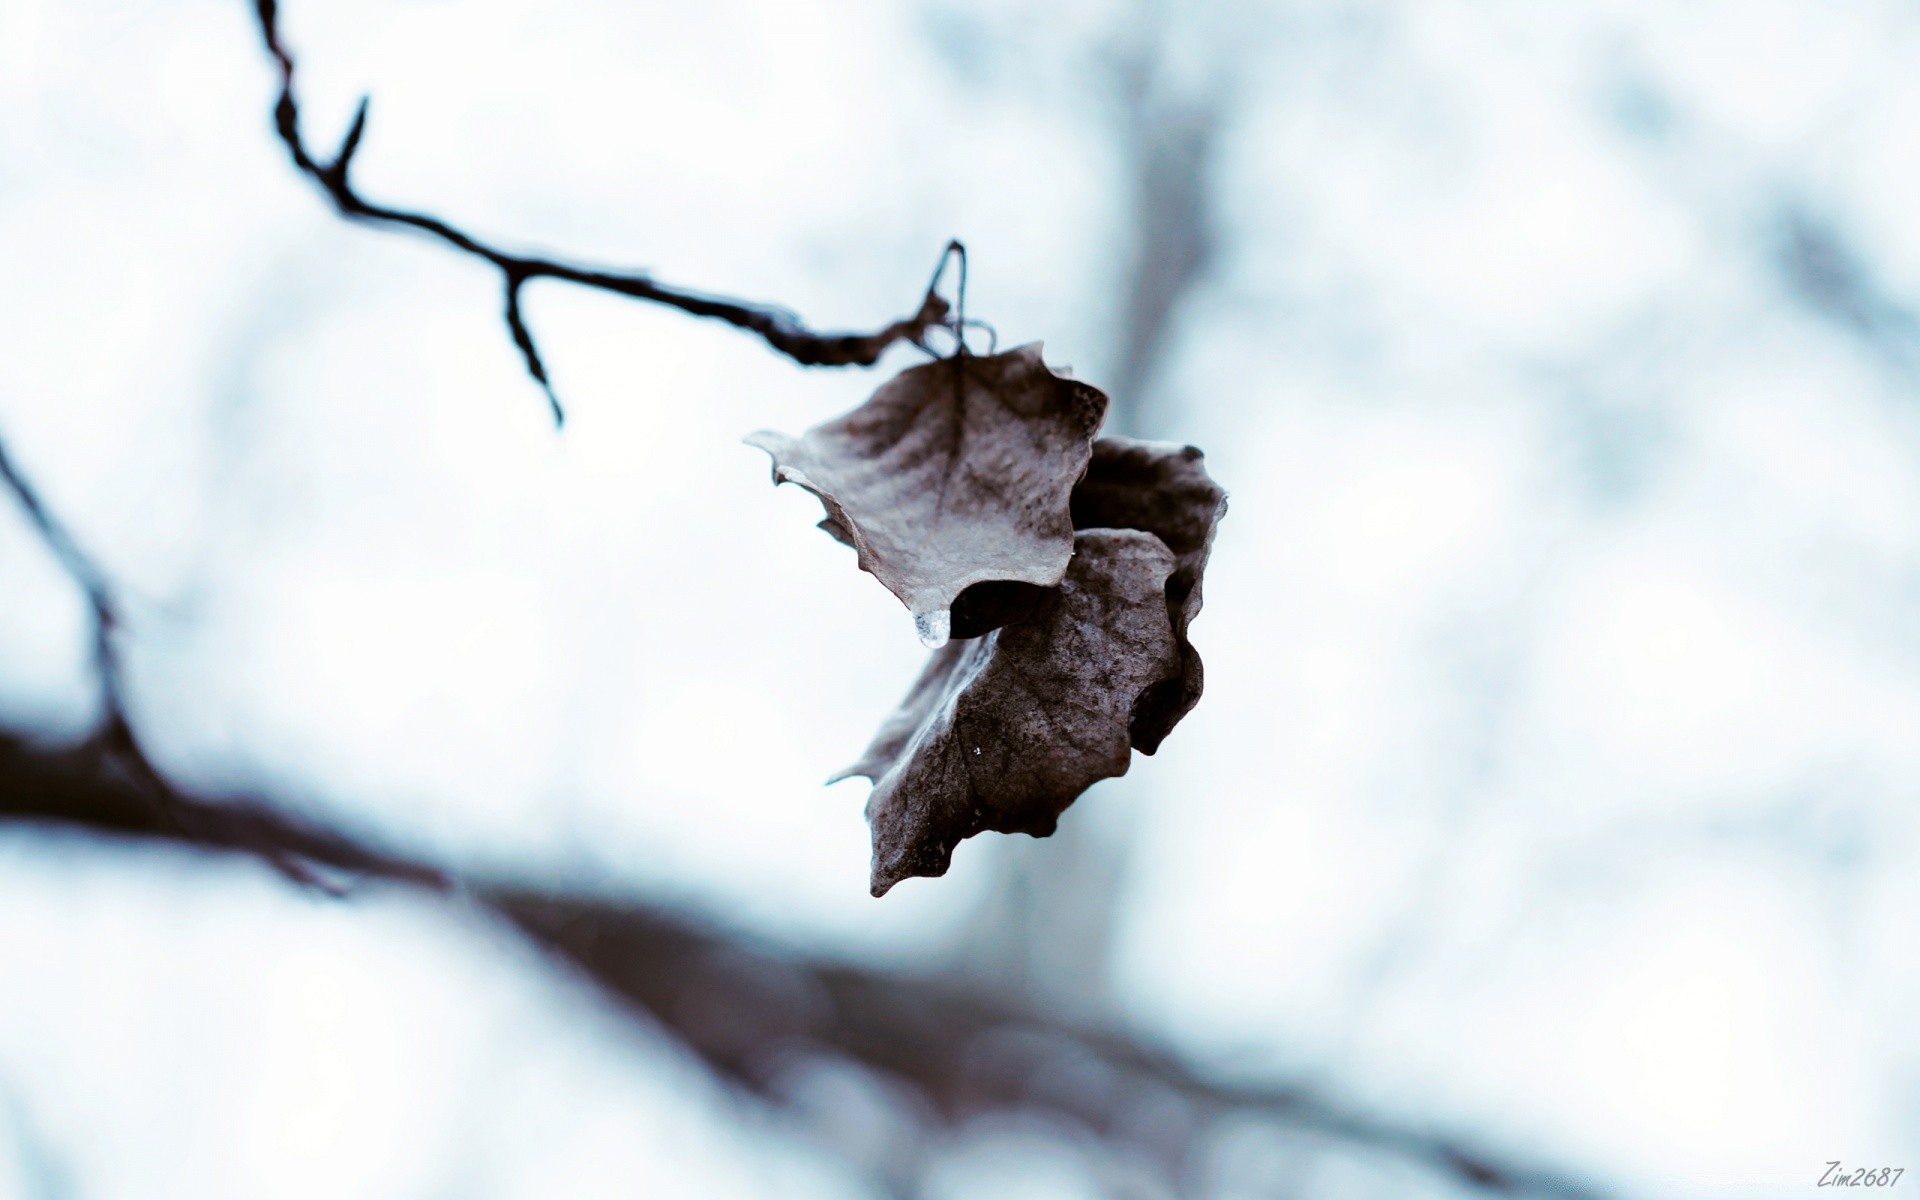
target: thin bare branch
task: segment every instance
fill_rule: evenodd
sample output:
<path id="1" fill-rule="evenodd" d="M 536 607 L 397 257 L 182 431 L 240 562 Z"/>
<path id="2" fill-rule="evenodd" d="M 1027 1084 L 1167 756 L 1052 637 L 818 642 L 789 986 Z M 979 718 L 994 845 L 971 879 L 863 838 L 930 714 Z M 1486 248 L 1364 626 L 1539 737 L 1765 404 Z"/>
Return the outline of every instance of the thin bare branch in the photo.
<path id="1" fill-rule="evenodd" d="M 528 371 L 547 396 L 557 424 L 564 415 L 521 309 L 519 292 L 526 283 L 544 277 L 642 301 L 666 305 L 692 315 L 718 320 L 758 335 L 769 347 L 801 364 L 811 366 L 872 366 L 888 348 L 902 341 L 924 347 L 927 331 L 936 327 L 958 329 L 945 299 L 938 294 L 939 269 L 915 313 L 871 333 L 819 333 L 784 308 L 723 297 L 665 285 L 643 271 L 608 269 L 504 250 L 431 213 L 388 206 L 365 199 L 351 183 L 351 166 L 366 129 L 369 102 L 363 99 L 336 155 L 324 161 L 309 149 L 301 132 L 294 59 L 280 32 L 277 0 L 255 0 L 258 22 L 265 47 L 277 66 L 280 88 L 274 111 L 275 128 L 297 168 L 320 188 L 341 215 L 353 220 L 408 229 L 437 240 L 500 271 L 506 298 L 504 320 Z M 959 244 L 953 242 L 941 256 L 942 267 Z"/>

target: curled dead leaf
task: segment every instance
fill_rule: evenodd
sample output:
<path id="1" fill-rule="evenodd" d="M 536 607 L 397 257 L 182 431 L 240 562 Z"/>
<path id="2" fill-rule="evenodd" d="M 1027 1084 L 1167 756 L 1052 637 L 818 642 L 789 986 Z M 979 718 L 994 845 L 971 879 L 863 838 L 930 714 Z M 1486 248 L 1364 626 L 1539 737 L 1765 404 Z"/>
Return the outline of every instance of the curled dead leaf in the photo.
<path id="1" fill-rule="evenodd" d="M 746 439 L 773 456 L 775 482 L 796 482 L 819 497 L 827 512 L 819 528 L 856 550 L 861 564 L 907 604 L 924 639 L 938 648 L 899 710 L 887 720 L 859 763 L 840 776 L 868 776 L 875 896 L 909 875 L 944 875 L 957 842 L 984 830 L 1050 835 L 1064 809 L 1097 780 L 1125 773 L 1134 748 L 1151 754 L 1200 697 L 1203 667 L 1186 633 L 1201 604 L 1201 579 L 1225 499 L 1193 447 L 1093 436 L 1106 409 L 1105 395 L 1047 370 L 1036 345 L 992 357 L 961 355 L 903 371 L 858 409 L 795 438 L 765 431 Z"/>
<path id="2" fill-rule="evenodd" d="M 888 719 L 860 761 L 841 776 L 864 775 L 876 783 L 866 806 L 873 837 L 873 891 L 878 896 L 904 877 L 944 874 L 958 841 L 984 830 L 1050 835 L 1061 812 L 1094 782 L 1126 772 L 1132 748 L 1150 754 L 1198 700 L 1203 682 L 1201 661 L 1186 634 L 1201 605 L 1201 580 L 1225 498 L 1195 447 L 1104 437 L 1093 444 L 1089 468 L 1070 496 L 1076 533 L 1075 555 L 1057 589 L 1018 584 L 979 584 L 955 601 L 955 624 L 993 619 L 976 641 L 954 641 L 937 650 L 899 710 Z"/>
<path id="3" fill-rule="evenodd" d="M 1106 436 L 1095 442 L 1088 472 L 1072 493 L 1071 508 L 1075 529 L 1120 528 L 1141 530 L 1156 535 L 1175 554 L 1175 566 L 1165 585 L 1169 614 L 1183 664 L 1177 676 L 1155 683 L 1141 698 L 1130 726 L 1134 747 L 1151 756 L 1174 726 L 1197 704 L 1204 683 L 1201 659 L 1188 639 L 1188 626 L 1202 607 L 1202 579 L 1217 524 L 1226 511 L 1226 494 L 1206 472 L 1203 453 L 1195 447 Z"/>
<path id="4" fill-rule="evenodd" d="M 820 527 L 857 550 L 861 568 L 872 573 L 909 608 L 924 641 L 938 646 L 950 636 L 975 636 L 1030 608 L 1035 595 L 1018 587 L 1047 588 L 1059 583 L 1074 549 L 1069 497 L 1091 458 L 1091 445 L 1108 403 L 1104 393 L 1047 369 L 1037 343 L 993 356 L 961 355 L 909 368 L 881 387 L 864 405 L 797 438 L 766 430 L 745 439 L 773 457 L 775 482 L 794 482 L 819 496 L 828 513 Z M 981 584 L 1015 585 L 983 591 L 954 611 L 963 593 Z"/>
<path id="5" fill-rule="evenodd" d="M 837 778 L 864 775 L 875 782 L 866 807 L 873 838 L 872 891 L 877 897 L 906 877 L 944 875 L 957 842 L 983 830 L 1049 835 L 1062 811 L 1097 780 L 1126 773 L 1131 755 L 1130 724 L 1141 696 L 1154 685 L 1178 676 L 1183 663 L 1168 610 L 1167 581 L 1177 568 L 1176 555 L 1154 534 L 1132 530 L 1102 529 L 1080 533 L 1060 585 L 1039 595 L 1028 617 L 972 640 L 951 642 L 937 651 L 901 707 L 887 722 L 860 761 Z"/>

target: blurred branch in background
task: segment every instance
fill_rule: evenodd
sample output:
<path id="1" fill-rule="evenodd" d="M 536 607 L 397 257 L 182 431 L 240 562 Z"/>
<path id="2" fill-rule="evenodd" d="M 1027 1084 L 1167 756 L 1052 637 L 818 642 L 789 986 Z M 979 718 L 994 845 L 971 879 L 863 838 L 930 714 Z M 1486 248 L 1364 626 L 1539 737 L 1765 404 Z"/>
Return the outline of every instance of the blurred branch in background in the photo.
<path id="1" fill-rule="evenodd" d="M 1182 306 L 1205 279 L 1218 245 L 1215 187 L 1216 136 L 1226 99 L 1220 71 L 1212 71 L 1202 86 L 1175 80 L 1167 60 L 1167 6 L 1153 2 L 1140 7 L 1139 25 L 1129 41 L 1095 67 L 1119 103 L 1114 132 L 1127 239 L 1118 286 L 1109 388 L 1108 433 L 1158 439 L 1177 434 L 1166 389 L 1156 386 L 1156 374 L 1173 351 L 1173 324 Z M 1070 814 L 1045 842 L 1007 841 L 993 845 L 995 874 L 977 919 L 970 923 L 963 954 L 976 971 L 1034 1000 L 1090 1015 L 1109 1006 L 1113 949 L 1143 781 L 1110 781 Z"/>
<path id="2" fill-rule="evenodd" d="M 777 950 L 662 908 L 568 891 L 470 881 L 439 893 L 472 901 L 507 921 L 621 1002 L 626 1011 L 682 1041 L 716 1073 L 780 1108 L 808 1118 L 806 1099 L 789 1086 L 810 1062 L 845 1063 L 884 1080 L 911 1100 L 901 1108 L 931 1135 L 998 1113 L 1065 1127 L 1153 1170 L 1170 1190 L 1189 1192 L 1210 1132 L 1229 1119 L 1263 1125 L 1279 1136 L 1399 1159 L 1476 1193 L 1595 1198 L 1600 1193 L 1568 1176 L 1505 1160 L 1469 1142 L 1363 1115 L 1309 1089 L 1224 1083 L 1202 1077 L 1164 1050 L 1111 1030 L 1066 1021 L 1016 999 L 984 996 L 949 978 L 913 975 Z M 342 884 L 382 880 L 413 886 L 445 876 L 440 870 L 318 830 L 264 800 L 177 796 L 178 811 L 164 817 L 124 775 L 109 769 L 94 746 L 57 754 L 0 734 L 0 820 L 59 823 L 105 836 L 299 860 L 309 875 Z"/>
<path id="3" fill-rule="evenodd" d="M 1891 292 L 1836 222 L 1824 219 L 1808 207 L 1788 204 L 1780 212 L 1775 261 L 1792 298 L 1857 337 L 1909 384 L 1920 378 L 1920 318 Z"/>
<path id="4" fill-rule="evenodd" d="M 1856 220 L 1804 182 L 1788 182 L 1788 173 L 1742 145 L 1739 138 L 1675 97 L 1672 89 L 1637 69 L 1620 89 L 1619 114 L 1662 173 L 1672 181 L 1671 190 L 1697 210 L 1701 220 L 1740 239 L 1742 254 L 1752 253 L 1777 280 L 1785 297 L 1801 309 L 1856 339 L 1907 387 L 1920 379 L 1920 314 L 1870 254 Z"/>
<path id="5" fill-rule="evenodd" d="M 415 230 L 494 267 L 501 273 L 504 289 L 504 321 L 529 374 L 547 396 L 556 424 L 565 416 L 521 307 L 521 289 L 532 279 L 550 278 L 715 319 L 759 335 L 769 347 L 805 366 L 873 365 L 888 348 L 903 340 L 921 346 L 929 329 L 949 325 L 949 307 L 937 290 L 952 247 L 943 253 L 918 311 L 871 334 L 823 334 L 810 329 L 788 310 L 668 286 L 639 271 L 606 269 L 502 250 L 432 214 L 368 202 L 351 184 L 350 169 L 366 127 L 368 101 L 364 98 L 333 159 L 321 160 L 306 145 L 300 127 L 294 60 L 280 34 L 277 0 L 257 0 L 258 23 L 265 46 L 277 65 L 281 89 L 274 110 L 275 128 L 297 168 L 315 182 L 343 216 L 355 220 Z"/>
<path id="6" fill-rule="evenodd" d="M 1216 256 L 1219 240 L 1214 192 L 1218 134 L 1224 101 L 1219 83 L 1199 97 L 1181 93 L 1169 84 L 1158 53 L 1159 39 L 1148 37 L 1118 61 L 1116 73 L 1121 96 L 1124 160 L 1129 171 L 1132 247 L 1110 392 L 1114 399 L 1114 431 L 1131 437 L 1164 437 L 1170 424 L 1151 410 L 1156 372 L 1169 356 L 1173 322 L 1183 301 L 1202 283 Z"/>

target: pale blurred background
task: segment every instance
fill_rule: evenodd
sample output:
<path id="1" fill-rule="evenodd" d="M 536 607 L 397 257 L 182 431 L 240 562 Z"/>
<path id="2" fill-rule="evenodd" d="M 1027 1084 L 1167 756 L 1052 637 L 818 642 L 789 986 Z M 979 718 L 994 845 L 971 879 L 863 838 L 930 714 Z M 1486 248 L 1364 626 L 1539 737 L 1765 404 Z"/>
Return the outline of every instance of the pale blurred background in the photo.
<path id="1" fill-rule="evenodd" d="M 1052 842 L 986 837 L 962 845 L 950 875 L 868 897 L 862 781 L 824 788 L 904 691 L 924 656 L 905 610 L 813 526 L 818 506 L 738 440 L 762 426 L 797 431 L 862 400 L 881 373 L 801 370 L 727 327 L 544 282 L 526 307 L 570 419 L 558 433 L 500 325 L 498 276 L 435 245 L 336 218 L 271 135 L 274 78 L 243 0 L 3 0 L 0 25 L 0 437 L 126 594 L 130 709 L 161 767 L 187 785 L 263 792 L 359 835 L 487 874 L 631 892 L 787 948 L 903 970 L 950 969 L 1175 1048 L 1206 1072 L 1308 1084 L 1368 1112 L 1459 1131 L 1628 1197 L 1807 1197 L 1827 1164 L 1920 1166 L 1920 8 L 1908 1 L 1174 2 L 286 0 L 311 143 L 334 146 L 362 93 L 374 97 L 355 179 L 369 197 L 428 208 L 500 240 L 794 308 L 817 326 L 870 329 L 912 309 L 946 238 L 971 248 L 970 312 L 1115 394 L 1120 429 L 1200 445 L 1231 496 L 1195 630 L 1209 690 L 1162 752 L 1083 798 Z M 900 1196 L 816 1131 L 747 1103 L 472 915 L 397 893 L 329 900 L 245 862 L 0 825 L 0 1195 L 28 1197 Z M 11 503 L 0 503 L 0 726 L 56 744 L 85 736 L 96 707 L 82 599 Z M 931 1200 L 1112 1196 L 1097 1151 L 1042 1130 L 991 1124 L 927 1147 L 907 1190 Z M 1451 1196 L 1338 1156 L 1280 1155 L 1230 1127 L 1212 1131 L 1196 1196 Z"/>

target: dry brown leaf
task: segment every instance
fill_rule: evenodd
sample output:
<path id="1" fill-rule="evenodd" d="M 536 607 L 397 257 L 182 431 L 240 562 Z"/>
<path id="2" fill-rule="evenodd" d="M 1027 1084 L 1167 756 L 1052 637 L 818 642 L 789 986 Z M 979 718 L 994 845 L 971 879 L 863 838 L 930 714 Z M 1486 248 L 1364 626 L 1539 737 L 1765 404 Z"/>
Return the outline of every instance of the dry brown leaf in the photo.
<path id="1" fill-rule="evenodd" d="M 1073 492 L 1071 506 L 1075 529 L 1120 528 L 1141 530 L 1154 534 L 1173 551 L 1177 562 L 1166 586 L 1169 615 L 1183 661 L 1178 676 L 1155 683 L 1141 698 L 1130 727 L 1135 748 L 1152 755 L 1177 722 L 1195 706 L 1203 689 L 1203 663 L 1186 636 L 1189 624 L 1202 607 L 1202 579 L 1216 526 L 1226 510 L 1226 494 L 1206 473 L 1203 452 L 1192 446 L 1107 437 L 1096 440 L 1087 474 Z"/>
<path id="2" fill-rule="evenodd" d="M 875 782 L 866 807 L 873 838 L 872 891 L 877 897 L 906 877 L 944 875 L 957 842 L 983 830 L 1049 835 L 1062 811 L 1095 781 L 1126 772 L 1131 754 L 1130 723 L 1144 691 L 1179 675 L 1183 663 L 1169 616 L 1167 581 L 1176 568 L 1175 554 L 1153 533 L 1107 529 L 1080 533 L 1059 587 L 1039 594 L 1030 616 L 977 639 L 951 642 L 937 651 L 899 711 L 887 721 L 861 761 L 838 778 L 864 775 Z"/>
<path id="3" fill-rule="evenodd" d="M 860 564 L 906 604 L 924 641 L 939 646 L 950 636 L 974 636 L 1030 607 L 1035 595 L 1016 586 L 985 590 L 955 613 L 955 602 L 980 583 L 1048 588 L 1060 582 L 1074 547 L 1068 498 L 1089 463 L 1092 440 L 1106 410 L 1105 394 L 1047 369 L 1037 343 L 994 356 L 962 355 L 909 368 L 883 386 L 861 407 L 796 437 L 764 430 L 745 439 L 773 457 L 775 482 L 795 482 L 820 497 L 828 513 L 822 529 L 857 549 Z"/>

